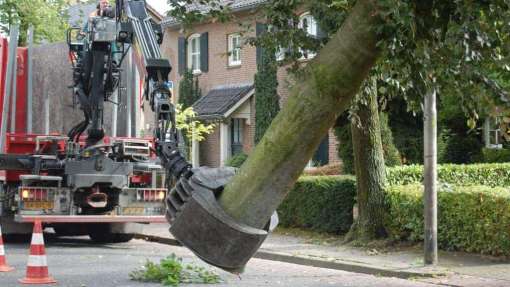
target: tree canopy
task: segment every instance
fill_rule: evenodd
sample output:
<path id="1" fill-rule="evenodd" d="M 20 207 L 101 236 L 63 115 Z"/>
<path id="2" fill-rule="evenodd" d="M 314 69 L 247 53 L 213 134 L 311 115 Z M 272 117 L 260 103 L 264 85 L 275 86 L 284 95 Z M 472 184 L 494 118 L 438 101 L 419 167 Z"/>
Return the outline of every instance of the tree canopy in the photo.
<path id="1" fill-rule="evenodd" d="M 283 197 L 291 182 L 297 178 L 297 170 L 303 167 L 305 161 L 294 157 L 296 152 L 310 152 L 304 145 L 318 144 L 319 135 L 314 135 L 294 146 L 292 150 L 284 150 L 309 124 L 300 120 L 301 127 L 291 139 L 282 129 L 292 125 L 285 117 L 295 120 L 295 113 L 302 109 L 318 112 L 314 122 L 316 130 L 326 131 L 325 127 L 332 124 L 330 116 L 337 115 L 345 109 L 345 99 L 352 104 L 354 94 L 358 95 L 356 101 L 363 101 L 363 95 L 374 94 L 405 98 L 411 109 L 419 109 L 426 93 L 432 91 L 439 92 L 439 96 L 454 96 L 474 123 L 486 106 L 507 105 L 509 99 L 504 89 L 509 77 L 510 36 L 510 1 L 462 0 L 445 1 L 389 0 L 378 1 L 368 0 L 293 0 L 287 1 L 269 0 L 257 9 L 262 13 L 253 13 L 272 28 L 270 33 L 251 39 L 251 44 L 273 47 L 274 49 L 285 48 L 285 60 L 281 62 L 299 70 L 302 51 L 315 50 L 318 55 L 300 72 L 304 75 L 291 90 L 291 99 L 233 182 L 228 185 L 221 200 L 230 214 L 256 226 L 260 226 Z M 224 1 L 210 0 L 193 1 L 169 0 L 174 9 L 170 13 L 185 25 L 198 21 L 222 21 L 235 19 L 230 7 Z M 310 37 L 298 26 L 299 18 L 296 12 L 307 8 L 315 16 L 326 37 Z M 269 163 L 263 159 L 269 152 L 273 158 L 269 175 L 257 171 Z M 311 98 L 318 97 L 336 107 L 336 112 L 315 102 Z M 314 103 L 323 109 L 306 108 L 295 101 L 303 100 L 310 104 Z M 187 5 L 192 3 L 199 5 L 208 5 L 208 14 Z M 274 150 L 265 144 L 271 142 L 280 144 L 284 147 Z M 250 189 L 240 194 L 235 190 L 242 186 Z M 359 76 L 365 79 L 359 94 Z M 355 50 L 365 53 L 364 61 Z M 289 178 L 285 181 L 277 176 L 284 174 Z M 341 69 L 332 65 L 345 65 Z M 287 158 L 281 158 L 279 153 L 285 154 Z M 270 188 L 264 181 L 273 183 Z M 319 123 L 320 118 L 328 123 Z M 303 93 L 308 93 L 308 98 L 304 97 Z"/>
<path id="2" fill-rule="evenodd" d="M 483 0 L 472 1 L 464 0 L 445 1 L 385 0 L 379 2 L 383 23 L 376 30 L 381 39 L 378 45 L 382 55 L 371 75 L 378 78 L 379 94 L 385 94 L 389 96 L 403 96 L 410 104 L 410 108 L 419 109 L 425 90 L 431 85 L 447 94 L 457 96 L 467 112 L 476 120 L 481 109 L 489 104 L 506 104 L 508 93 L 504 91 L 510 87 L 510 0 L 487 1 Z M 250 44 L 271 47 L 275 49 L 285 48 L 285 59 L 280 65 L 293 64 L 297 67 L 304 51 L 310 50 L 319 51 L 343 23 L 356 1 L 352 0 L 301 0 L 285 1 L 269 0 L 256 9 L 257 21 L 263 21 L 272 27 L 270 31 L 250 40 Z M 169 4 L 176 8 L 168 12 L 174 17 L 178 18 L 184 26 L 201 21 L 236 21 L 228 2 L 215 0 L 192 1 L 168 0 Z M 299 27 L 299 16 L 295 11 L 311 11 L 317 20 L 322 32 L 322 37 L 311 37 Z M 200 5 L 208 5 L 208 13 L 195 9 L 189 4 Z M 370 85 L 365 85 L 364 89 L 370 89 Z"/>
<path id="3" fill-rule="evenodd" d="M 0 31 L 8 34 L 10 25 L 15 24 L 20 25 L 20 30 L 19 45 L 25 45 L 27 40 L 27 30 L 31 24 L 34 28 L 34 41 L 37 43 L 43 41 L 53 42 L 65 39 L 65 31 L 67 28 L 67 19 L 66 10 L 69 0 L 0 0 Z"/>

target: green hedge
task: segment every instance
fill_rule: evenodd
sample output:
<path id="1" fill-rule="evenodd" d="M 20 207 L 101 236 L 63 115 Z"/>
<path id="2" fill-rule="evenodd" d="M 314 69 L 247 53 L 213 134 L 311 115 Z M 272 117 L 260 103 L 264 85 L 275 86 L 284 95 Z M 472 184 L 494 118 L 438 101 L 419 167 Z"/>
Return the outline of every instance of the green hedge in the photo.
<path id="1" fill-rule="evenodd" d="M 355 199 L 356 189 L 355 177 L 350 176 L 305 176 L 300 178 L 293 189 L 288 195 L 278 209 L 281 226 L 308 228 L 319 232 L 342 233 L 347 232 L 352 224 L 352 211 Z"/>
<path id="2" fill-rule="evenodd" d="M 497 164 L 482 164 L 460 165 L 446 164 L 438 166 L 438 174 L 439 182 L 444 183 L 460 185 L 483 185 L 493 187 L 499 186 L 502 187 L 506 187 L 510 186 L 510 163 L 501 163 Z M 402 185 L 420 183 L 423 181 L 423 166 L 419 165 L 412 165 L 410 166 L 404 166 L 389 168 L 387 168 L 387 181 L 389 185 Z"/>
<path id="3" fill-rule="evenodd" d="M 451 187 L 443 186 L 438 193 L 438 243 L 440 248 L 448 250 L 459 250 L 494 255 L 510 255 L 510 189 L 499 187 L 495 188 L 480 186 L 473 186 L 465 187 L 459 186 Z M 419 241 L 423 240 L 423 203 L 422 199 L 423 189 L 421 185 L 405 185 L 386 188 L 388 209 L 386 221 L 387 230 L 393 239 L 402 240 Z"/>
<path id="4" fill-rule="evenodd" d="M 482 150 L 482 159 L 481 161 L 485 163 L 499 163 L 510 162 L 510 149 L 504 148 L 506 149 L 497 149 L 485 148 L 483 149 Z"/>
<path id="5" fill-rule="evenodd" d="M 240 168 L 244 162 L 245 162 L 248 157 L 249 156 L 244 153 L 238 153 L 229 159 L 225 164 L 227 166 L 233 167 Z"/>

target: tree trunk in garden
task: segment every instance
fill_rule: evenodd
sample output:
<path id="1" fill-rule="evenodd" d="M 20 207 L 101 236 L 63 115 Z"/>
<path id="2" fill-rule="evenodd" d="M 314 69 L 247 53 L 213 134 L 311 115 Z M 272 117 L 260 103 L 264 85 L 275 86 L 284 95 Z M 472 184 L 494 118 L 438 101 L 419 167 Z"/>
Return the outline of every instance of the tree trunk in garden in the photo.
<path id="1" fill-rule="evenodd" d="M 380 123 L 377 98 L 376 92 L 364 96 L 363 103 L 359 103 L 356 112 L 358 117 L 351 122 L 352 141 L 354 153 L 354 167 L 356 176 L 357 190 L 358 218 L 354 223 L 348 236 L 348 240 L 369 240 L 385 236 L 386 234 L 384 226 L 384 202 L 385 168 L 384 154 L 382 144 Z"/>
<path id="2" fill-rule="evenodd" d="M 239 172 L 226 187 L 219 200 L 226 212 L 236 219 L 254 227 L 263 228 L 295 182 L 330 128 L 334 125 L 336 118 L 347 108 L 378 56 L 376 29 L 379 23 L 378 8 L 374 0 L 359 0 L 342 26 L 329 42 L 307 66 L 290 91 L 289 100 L 275 119 L 260 142 L 244 164 Z"/>

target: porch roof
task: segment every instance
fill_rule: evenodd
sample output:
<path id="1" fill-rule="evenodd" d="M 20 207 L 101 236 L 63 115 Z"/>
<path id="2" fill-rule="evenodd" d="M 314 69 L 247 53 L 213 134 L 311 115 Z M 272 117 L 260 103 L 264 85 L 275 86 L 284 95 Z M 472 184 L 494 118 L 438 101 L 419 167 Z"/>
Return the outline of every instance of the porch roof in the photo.
<path id="1" fill-rule="evenodd" d="M 206 120 L 220 120 L 229 116 L 233 109 L 240 106 L 250 98 L 253 93 L 254 89 L 252 84 L 248 84 L 244 85 L 222 86 L 211 89 L 208 94 L 200 98 L 193 106 L 194 111 L 196 112 L 199 119 Z"/>

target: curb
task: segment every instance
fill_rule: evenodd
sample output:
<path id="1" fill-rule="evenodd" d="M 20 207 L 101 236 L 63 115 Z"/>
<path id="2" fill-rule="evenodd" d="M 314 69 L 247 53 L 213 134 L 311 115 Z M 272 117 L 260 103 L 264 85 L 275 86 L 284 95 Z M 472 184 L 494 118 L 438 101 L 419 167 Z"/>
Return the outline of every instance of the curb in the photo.
<path id="1" fill-rule="evenodd" d="M 304 257 L 284 254 L 262 249 L 257 252 L 253 257 L 254 258 L 260 259 L 314 267 L 337 270 L 356 273 L 387 277 L 393 277 L 403 279 L 418 278 L 416 277 L 427 278 L 432 278 L 449 275 L 449 272 L 435 270 L 429 271 L 422 271 L 398 270 L 378 267 L 362 264 L 358 264 L 350 262 L 335 262 Z M 152 235 L 142 234 L 136 233 L 135 238 L 137 239 L 169 245 L 183 247 L 178 241 L 174 239 Z"/>

